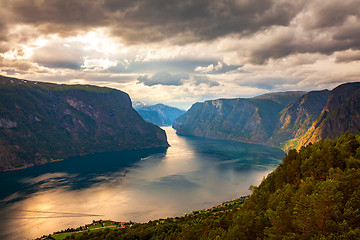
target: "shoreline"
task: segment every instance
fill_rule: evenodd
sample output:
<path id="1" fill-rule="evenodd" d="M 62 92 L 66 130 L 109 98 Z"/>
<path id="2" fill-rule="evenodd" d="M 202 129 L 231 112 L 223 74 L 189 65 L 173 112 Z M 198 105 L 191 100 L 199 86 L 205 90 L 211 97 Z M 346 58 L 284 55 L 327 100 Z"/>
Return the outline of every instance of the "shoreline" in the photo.
<path id="1" fill-rule="evenodd" d="M 69 228 L 65 230 L 60 230 L 51 234 L 47 235 L 43 235 L 42 237 L 36 238 L 36 240 L 41 240 L 52 239 L 51 236 L 58 236 L 64 233 L 64 239 L 65 237 L 73 234 L 82 233 L 107 229 L 120 229 L 128 227 L 132 227 L 133 225 L 140 224 L 147 224 L 153 222 L 159 222 L 160 225 L 165 219 L 160 218 L 155 220 L 150 220 L 144 223 L 138 223 L 130 221 L 131 222 L 125 222 L 109 220 L 93 220 L 93 223 L 87 224 L 80 226 L 76 228 Z M 200 214 L 208 212 L 212 212 L 217 210 L 222 211 L 220 208 L 225 207 L 231 206 L 237 204 L 242 204 L 249 199 L 250 195 L 240 196 L 240 197 L 225 201 L 211 207 L 199 210 L 194 210 L 181 216 L 169 217 L 166 219 L 174 219 L 191 217 L 195 217 Z M 102 224 L 112 222 L 112 225 L 105 226 Z M 99 224 L 103 225 L 100 227 L 90 227 L 92 226 L 96 226 Z M 229 210 L 222 210 L 227 211 Z"/>

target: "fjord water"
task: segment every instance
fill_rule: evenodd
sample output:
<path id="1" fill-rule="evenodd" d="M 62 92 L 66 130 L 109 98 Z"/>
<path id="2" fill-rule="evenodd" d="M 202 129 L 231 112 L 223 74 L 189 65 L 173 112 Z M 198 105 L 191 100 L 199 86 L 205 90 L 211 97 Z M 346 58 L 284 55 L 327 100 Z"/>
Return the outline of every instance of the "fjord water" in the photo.
<path id="1" fill-rule="evenodd" d="M 145 222 L 156 219 L 183 215 L 194 210 L 208 208 L 224 201 L 249 194 L 249 185 L 258 185 L 264 177 L 280 163 L 284 153 L 281 149 L 266 146 L 223 140 L 215 140 L 193 137 L 178 136 L 171 127 L 165 127 L 171 148 L 165 149 L 150 149 L 96 154 L 71 158 L 62 161 L 21 170 L 0 173 L 0 239 L 31 239 L 63 229 L 80 226 L 89 223 L 93 220 L 108 219 L 119 221 Z"/>

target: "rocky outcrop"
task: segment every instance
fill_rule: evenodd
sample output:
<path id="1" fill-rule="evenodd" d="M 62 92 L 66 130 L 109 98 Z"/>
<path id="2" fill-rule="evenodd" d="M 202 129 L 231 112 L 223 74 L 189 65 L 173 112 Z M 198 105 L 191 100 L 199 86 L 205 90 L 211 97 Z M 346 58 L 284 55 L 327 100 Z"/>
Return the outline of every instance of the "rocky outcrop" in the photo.
<path id="1" fill-rule="evenodd" d="M 85 85 L 61 85 L 28 81 L 4 77 L 0 77 L 0 170 L 12 169 L 37 165 L 72 156 L 92 153 L 154 147 L 168 147 L 165 132 L 158 127 L 144 121 L 132 107 L 130 97 L 125 93 L 118 90 Z"/>

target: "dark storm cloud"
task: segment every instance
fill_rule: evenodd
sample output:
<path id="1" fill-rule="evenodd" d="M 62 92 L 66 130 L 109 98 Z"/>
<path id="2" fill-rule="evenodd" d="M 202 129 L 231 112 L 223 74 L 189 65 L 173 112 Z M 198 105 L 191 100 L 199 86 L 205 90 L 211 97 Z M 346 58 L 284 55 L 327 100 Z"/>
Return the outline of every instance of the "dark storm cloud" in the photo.
<path id="1" fill-rule="evenodd" d="M 2 0 L 2 6 L 14 14 L 13 22 L 31 24 L 38 27 L 47 33 L 59 33 L 70 34 L 75 30 L 84 30 L 84 28 L 90 27 L 103 26 L 108 23 L 109 18 L 103 10 L 101 5 L 101 1 L 97 0 L 80 0 L 76 1 L 68 0 L 52 0 L 48 1 L 30 0 L 16 0 L 10 1 Z"/>
<path id="2" fill-rule="evenodd" d="M 309 14 L 305 20 L 305 26 L 308 28 L 323 28 L 335 26 L 340 26 L 347 20 L 349 16 L 359 16 L 360 2 L 355 0 L 347 1 L 349 0 L 341 1 L 335 1 L 329 0 L 331 1 L 323 1 L 313 2 L 310 9 Z"/>
<path id="3" fill-rule="evenodd" d="M 125 24 L 119 23 L 115 29 L 116 33 L 126 32 L 129 35 L 121 36 L 130 41 L 156 41 L 178 35 L 179 43 L 184 43 L 194 41 L 211 40 L 221 36 L 233 33 L 242 33 L 253 32 L 267 26 L 276 25 L 287 25 L 300 9 L 299 4 L 290 3 L 268 0 L 243 0 L 239 1 L 225 0 L 199 0 L 195 1 L 191 0 L 157 1 L 137 1 L 125 4 L 121 1 L 112 1 L 105 1 L 105 5 L 108 10 L 121 16 Z M 146 34 L 148 32 L 152 34 Z"/>
<path id="4" fill-rule="evenodd" d="M 257 64 L 264 64 L 267 60 L 271 58 L 276 59 L 284 57 L 298 51 L 297 46 L 295 42 L 294 36 L 291 32 L 287 31 L 282 33 L 272 35 L 265 43 L 261 44 L 255 48 L 250 51 L 250 62 Z"/>
<path id="5" fill-rule="evenodd" d="M 137 80 L 141 83 L 148 86 L 159 85 L 166 85 L 179 86 L 183 84 L 184 80 L 188 80 L 190 75 L 186 74 L 171 74 L 167 72 L 158 72 L 153 75 L 154 76 L 149 77 L 148 75 L 143 75 L 138 77 Z"/>
<path id="6" fill-rule="evenodd" d="M 360 49 L 360 20 L 359 22 L 351 24 L 349 24 L 345 26 L 340 29 L 338 29 L 334 35 L 334 38 L 335 40 L 344 42 L 344 44 L 347 44 L 347 48 L 353 48 Z"/>
<path id="7" fill-rule="evenodd" d="M 360 49 L 360 22 L 350 24 L 345 23 L 341 27 L 335 28 L 331 28 L 326 31 L 319 29 L 313 30 L 306 34 L 297 32 L 294 30 L 289 28 L 285 29 L 279 33 L 275 33 L 268 36 L 262 44 L 257 44 L 256 46 L 249 50 L 248 59 L 251 63 L 258 64 L 264 64 L 270 59 L 279 59 L 293 54 L 302 53 L 320 53 L 326 55 L 330 55 L 338 51 L 351 50 L 349 49 L 356 50 Z"/>
<path id="8" fill-rule="evenodd" d="M 240 41 L 245 38 L 255 39 L 260 34 L 265 34 L 275 28 L 283 26 L 284 32 L 280 35 L 270 36 L 263 44 L 255 42 L 255 46 L 247 50 L 247 60 L 256 64 L 264 64 L 270 59 L 277 59 L 298 53 L 312 53 L 331 54 L 337 51 L 360 49 L 360 0 L 300 0 L 296 1 L 278 0 L 162 0 L 57 0 L 0 0 L 1 13 L 6 13 L 6 18 L 0 19 L 0 48 L 4 48 L 4 41 L 10 37 L 5 30 L 16 24 L 26 24 L 31 25 L 41 34 L 55 33 L 65 36 L 71 36 L 98 27 L 108 28 L 113 37 L 118 37 L 124 43 L 131 44 L 155 42 L 168 39 L 174 44 L 184 44 L 202 41 L 211 41 L 230 34 Z M 26 38 L 18 38 L 17 43 L 26 42 Z"/>
<path id="9" fill-rule="evenodd" d="M 129 42 L 140 42 L 157 41 L 181 34 L 190 37 L 182 41 L 209 40 L 232 33 L 240 33 L 253 32 L 267 26 L 276 25 L 287 25 L 300 9 L 300 4 L 282 1 L 266 0 L 243 0 L 239 1 L 227 0 L 217 1 L 199 0 L 195 1 L 187 0 L 166 1 L 162 0 L 150 1 L 144 0 L 140 1 L 126 0 L 122 1 L 106 0 L 53 0 L 49 1 L 27 0 L 21 0 L 7 1 L 3 0 L 2 4 L 4 8 L 14 14 L 13 20 L 19 23 L 32 24 L 45 32 L 69 33 L 87 28 L 101 26 L 111 26 L 114 33 Z"/>

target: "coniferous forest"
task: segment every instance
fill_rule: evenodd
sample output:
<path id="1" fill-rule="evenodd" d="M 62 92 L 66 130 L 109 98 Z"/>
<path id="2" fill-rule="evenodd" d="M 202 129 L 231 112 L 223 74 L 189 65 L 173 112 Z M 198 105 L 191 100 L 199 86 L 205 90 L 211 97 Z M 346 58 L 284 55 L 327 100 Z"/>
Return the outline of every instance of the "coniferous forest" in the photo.
<path id="1" fill-rule="evenodd" d="M 233 204 L 228 207 L 217 208 L 207 211 L 202 211 L 182 217 L 153 221 L 143 224 L 136 224 L 131 227 L 121 229 L 93 232 L 75 236 L 68 236 L 67 239 L 215 239 L 360 239 L 360 136 L 347 133 L 333 140 L 328 139 L 303 147 L 299 150 L 290 150 L 279 166 L 263 180 L 259 187 L 250 186 L 252 193 L 247 201 L 241 204 Z"/>

